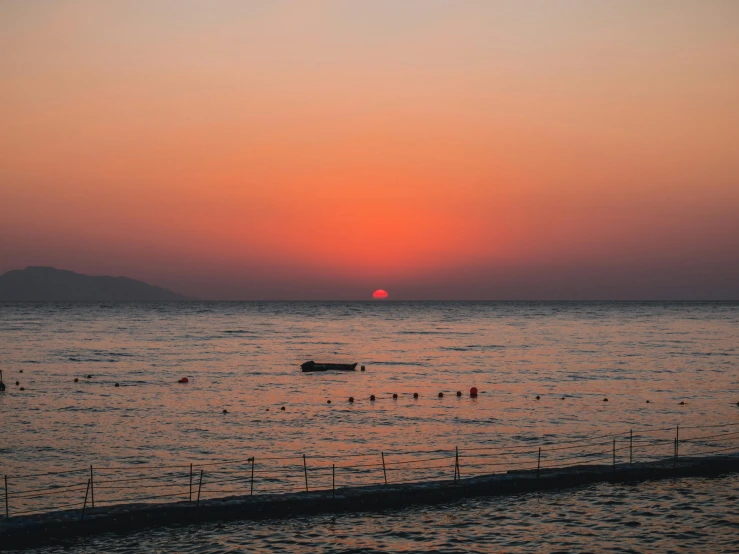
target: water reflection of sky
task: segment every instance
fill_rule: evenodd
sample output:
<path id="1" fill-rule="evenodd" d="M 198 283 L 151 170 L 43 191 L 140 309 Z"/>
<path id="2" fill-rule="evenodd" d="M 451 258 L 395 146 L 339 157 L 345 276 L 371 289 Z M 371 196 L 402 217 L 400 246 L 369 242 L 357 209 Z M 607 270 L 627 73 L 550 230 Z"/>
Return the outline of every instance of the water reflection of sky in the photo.
<path id="1" fill-rule="evenodd" d="M 503 304 L 302 303 L 248 304 L 197 303 L 172 305 L 7 305 L 0 307 L 0 354 L 9 390 L 0 400 L 3 417 L 0 471 L 11 475 L 64 468 L 149 463 L 184 464 L 213 459 L 350 453 L 515 444 L 527 441 L 627 432 L 629 428 L 737 422 L 739 390 L 736 343 L 739 336 L 739 306 L 735 304 Z M 361 362 L 368 371 L 345 374 L 302 374 L 297 366 L 306 359 Z M 475 401 L 466 394 L 472 385 L 482 392 Z M 175 383 L 182 375 L 190 378 L 188 386 Z M 14 384 L 17 378 L 26 389 L 22 394 Z"/>

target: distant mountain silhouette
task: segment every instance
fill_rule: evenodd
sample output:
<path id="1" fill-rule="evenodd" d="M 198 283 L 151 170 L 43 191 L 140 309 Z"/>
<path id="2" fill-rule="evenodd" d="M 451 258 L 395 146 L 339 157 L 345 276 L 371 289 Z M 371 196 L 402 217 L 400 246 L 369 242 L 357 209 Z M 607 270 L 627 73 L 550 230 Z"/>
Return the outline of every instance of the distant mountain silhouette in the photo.
<path id="1" fill-rule="evenodd" d="M 91 276 L 49 267 L 30 266 L 22 270 L 12 270 L 0 276 L 0 301 L 165 301 L 188 300 L 189 298 L 166 289 L 125 277 Z"/>

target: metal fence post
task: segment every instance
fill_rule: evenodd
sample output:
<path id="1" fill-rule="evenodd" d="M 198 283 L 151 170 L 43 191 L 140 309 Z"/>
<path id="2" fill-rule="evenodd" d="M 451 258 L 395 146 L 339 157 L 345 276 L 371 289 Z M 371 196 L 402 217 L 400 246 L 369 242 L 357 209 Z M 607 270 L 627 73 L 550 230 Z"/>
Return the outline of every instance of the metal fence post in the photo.
<path id="1" fill-rule="evenodd" d="M 199 483 L 198 489 L 196 506 L 199 506 L 200 496 L 201 496 L 201 492 L 203 477 L 204 470 L 201 469 Z"/>
<path id="2" fill-rule="evenodd" d="M 459 458 L 458 447 L 455 447 L 455 479 L 457 480 L 461 478 L 459 463 Z"/>
<path id="3" fill-rule="evenodd" d="M 306 456 L 304 453 L 303 456 L 304 467 L 305 485 L 305 489 L 307 493 L 309 491 L 308 484 L 307 467 Z"/>
<path id="4" fill-rule="evenodd" d="M 82 510 L 81 517 L 81 521 L 85 520 L 84 519 L 85 512 L 87 501 L 88 495 L 90 491 L 91 481 L 89 478 L 88 480 L 85 497 Z"/>
<path id="5" fill-rule="evenodd" d="M 191 462 L 190 466 L 189 479 L 189 500 L 191 503 L 192 499 L 192 494 L 193 474 L 193 465 Z"/>
<path id="6" fill-rule="evenodd" d="M 633 430 L 634 429 L 630 430 L 630 435 L 629 454 L 629 463 L 632 464 L 633 462 Z"/>
<path id="7" fill-rule="evenodd" d="M 453 478 L 453 482 L 456 487 L 457 477 L 457 468 L 456 455 L 455 453 L 454 471 Z"/>
<path id="8" fill-rule="evenodd" d="M 9 518 L 9 510 L 8 489 L 8 479 L 6 474 L 4 477 L 5 498 L 6 518 Z"/>
<path id="9" fill-rule="evenodd" d="M 677 426 L 676 429 L 676 434 L 673 441 L 673 469 L 676 469 L 678 457 L 679 432 L 679 426 Z"/>
<path id="10" fill-rule="evenodd" d="M 541 451 L 541 447 L 539 447 L 538 450 L 537 469 L 537 480 L 539 479 L 540 475 L 540 471 Z"/>
<path id="11" fill-rule="evenodd" d="M 95 507 L 94 490 L 93 470 L 93 466 L 91 465 L 90 465 L 90 481 L 91 503 L 91 507 L 93 508 Z"/>
<path id="12" fill-rule="evenodd" d="M 332 497 L 335 501 L 335 464 L 332 464 Z"/>
<path id="13" fill-rule="evenodd" d="M 677 462 L 679 454 L 679 424 L 676 428 L 675 445 L 675 466 Z"/>
<path id="14" fill-rule="evenodd" d="M 384 452 L 381 452 L 382 462 L 384 478 L 385 485 L 387 485 L 387 478 L 386 467 L 385 463 Z"/>
<path id="15" fill-rule="evenodd" d="M 251 459 L 251 469 L 250 490 L 250 495 L 253 495 L 254 485 L 254 471 L 255 459 L 253 456 Z"/>

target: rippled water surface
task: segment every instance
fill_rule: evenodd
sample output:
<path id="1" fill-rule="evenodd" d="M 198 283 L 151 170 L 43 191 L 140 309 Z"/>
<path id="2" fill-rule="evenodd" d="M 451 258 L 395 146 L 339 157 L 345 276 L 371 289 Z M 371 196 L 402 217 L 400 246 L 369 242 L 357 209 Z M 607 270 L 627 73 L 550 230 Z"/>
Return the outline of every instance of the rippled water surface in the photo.
<path id="1" fill-rule="evenodd" d="M 294 490 L 303 486 L 302 454 L 316 461 L 320 455 L 369 454 L 374 461 L 382 450 L 391 461 L 400 451 L 522 445 L 612 434 L 621 437 L 630 430 L 739 423 L 739 303 L 383 303 L 182 303 L 154 304 L 0 304 L 0 363 L 8 389 L 1 397 L 0 473 L 10 475 L 10 487 L 28 487 L 21 475 L 78 468 L 83 472 L 54 478 L 55 482 L 80 482 L 69 501 L 79 503 L 85 487 L 84 469 L 94 464 L 101 482 L 94 492 L 99 504 L 121 500 L 105 487 L 107 467 L 177 466 L 172 476 L 180 495 L 187 495 L 188 465 L 257 456 L 257 490 Z M 309 359 L 365 363 L 367 372 L 302 374 L 298 364 Z M 279 480 L 258 479 L 269 456 L 295 460 Z M 312 486 L 327 486 L 326 475 L 313 466 L 309 473 Z M 223 492 L 207 473 L 204 499 Z M 673 430 L 668 432 L 658 454 L 671 455 Z M 370 468 L 361 477 L 375 483 L 382 476 Z M 10 502 L 16 512 L 30 505 L 31 500 Z M 478 399 L 470 399 L 467 392 L 473 385 L 481 391 Z M 350 484 L 355 476 L 345 471 L 336 478 Z M 402 480 L 404 473 L 398 465 L 391 479 Z M 495 534 L 495 524 L 478 531 Z M 176 383 L 182 376 L 191 380 L 186 386 Z M 469 475 L 471 460 L 462 458 Z M 610 444 L 600 453 L 610 457 Z M 132 486 L 125 495 L 141 492 Z"/>

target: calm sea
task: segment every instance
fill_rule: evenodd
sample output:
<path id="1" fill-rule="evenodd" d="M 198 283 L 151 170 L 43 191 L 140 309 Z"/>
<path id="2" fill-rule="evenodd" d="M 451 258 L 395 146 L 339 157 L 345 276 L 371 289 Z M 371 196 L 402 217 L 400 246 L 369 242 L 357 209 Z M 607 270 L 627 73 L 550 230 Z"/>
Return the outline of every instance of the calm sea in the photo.
<path id="1" fill-rule="evenodd" d="M 288 303 L 0 304 L 0 365 L 8 391 L 0 397 L 0 474 L 17 475 L 66 469 L 154 464 L 188 464 L 230 458 L 374 453 L 486 445 L 516 445 L 667 427 L 739 422 L 739 303 Z M 649 484 L 634 488 L 600 487 L 573 492 L 502 500 L 475 500 L 448 507 L 424 508 L 390 514 L 286 523 L 212 526 L 204 530 L 202 547 L 214 552 L 242 549 L 246 537 L 259 536 L 258 549 L 301 550 L 318 543 L 322 549 L 400 550 L 496 548 L 529 551 L 533 533 L 546 542 L 545 550 L 598 549 L 611 509 L 621 510 L 627 535 L 642 534 L 666 518 L 671 502 L 687 513 L 722 514 L 725 498 L 734 498 L 725 515 L 710 519 L 716 548 L 728 548 L 721 532 L 737 535 L 736 478 L 688 484 Z M 160 530 L 123 543 L 120 538 L 95 539 L 88 551 L 185 550 L 175 531 Z M 366 373 L 301 374 L 299 364 L 309 360 L 364 363 Z M 652 546 L 678 549 L 681 539 L 690 551 L 693 537 L 687 536 Z M 596 518 L 590 532 L 582 528 L 582 518 Z M 456 544 L 452 536 L 461 536 L 480 544 Z M 476 400 L 467 395 L 472 385 L 481 391 Z M 506 541 L 498 541 L 504 517 Z M 104 488 L 95 494 L 105 501 Z M 187 376 L 187 386 L 176 381 Z"/>

